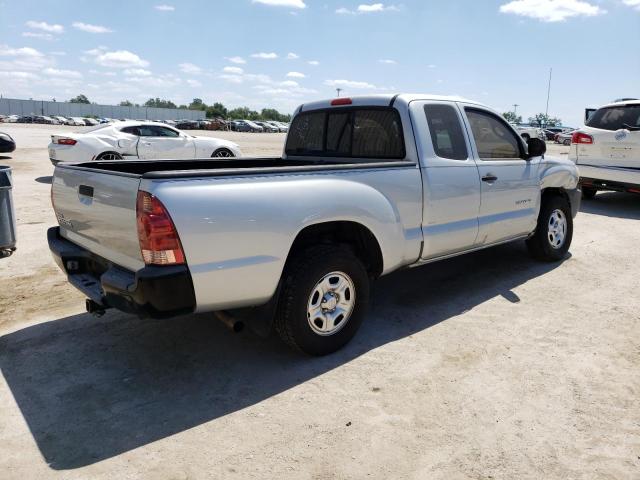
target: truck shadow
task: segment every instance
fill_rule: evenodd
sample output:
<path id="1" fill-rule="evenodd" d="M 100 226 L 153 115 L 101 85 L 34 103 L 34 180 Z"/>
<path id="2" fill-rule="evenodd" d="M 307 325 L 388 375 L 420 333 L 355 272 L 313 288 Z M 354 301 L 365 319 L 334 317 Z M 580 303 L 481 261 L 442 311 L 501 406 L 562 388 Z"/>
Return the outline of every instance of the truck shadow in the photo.
<path id="1" fill-rule="evenodd" d="M 580 212 L 612 217 L 628 219 L 640 219 L 640 196 L 635 194 L 616 192 L 599 192 L 593 200 L 582 200 Z"/>
<path id="2" fill-rule="evenodd" d="M 110 312 L 100 319 L 82 314 L 34 325 L 0 337 L 0 368 L 46 462 L 55 470 L 74 469 L 106 459 L 243 409 L 341 366 L 359 356 L 388 343 L 426 329 L 500 295 L 513 302 L 520 301 L 512 289 L 559 266 L 534 262 L 527 255 L 523 244 L 518 243 L 468 255 L 428 266 L 396 273 L 382 279 L 375 285 L 368 317 L 354 341 L 339 353 L 322 358 L 310 358 L 291 352 L 276 339 L 261 339 L 252 334 L 235 335 L 208 315 L 192 315 L 165 321 L 143 320 L 117 312 Z"/>

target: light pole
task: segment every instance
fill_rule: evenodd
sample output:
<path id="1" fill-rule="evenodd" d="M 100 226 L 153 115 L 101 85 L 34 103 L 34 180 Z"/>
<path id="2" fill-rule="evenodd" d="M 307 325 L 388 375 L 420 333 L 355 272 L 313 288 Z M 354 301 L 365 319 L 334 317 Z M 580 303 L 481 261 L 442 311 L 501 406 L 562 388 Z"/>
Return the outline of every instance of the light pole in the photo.
<path id="1" fill-rule="evenodd" d="M 341 88 L 337 88 L 336 87 L 337 97 L 340 97 L 340 92 L 344 90 Z"/>
<path id="2" fill-rule="evenodd" d="M 552 68 L 550 68 L 548 86 L 548 92 L 546 106 L 545 116 L 548 116 L 548 112 L 550 95 L 551 86 L 552 72 Z"/>
<path id="3" fill-rule="evenodd" d="M 518 104 L 513 104 L 514 108 L 513 114 L 514 112 L 514 117 L 518 116 L 517 115 L 517 107 L 520 105 Z"/>

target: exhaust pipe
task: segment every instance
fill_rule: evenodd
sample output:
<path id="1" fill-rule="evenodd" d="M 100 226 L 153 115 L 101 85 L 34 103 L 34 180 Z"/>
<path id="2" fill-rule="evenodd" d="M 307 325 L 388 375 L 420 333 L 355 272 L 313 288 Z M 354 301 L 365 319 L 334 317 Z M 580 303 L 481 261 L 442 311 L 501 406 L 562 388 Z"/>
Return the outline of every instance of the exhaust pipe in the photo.
<path id="1" fill-rule="evenodd" d="M 97 317 L 100 317 L 104 315 L 106 310 L 104 305 L 98 303 L 90 299 L 86 299 L 85 303 L 86 309 L 87 312 Z"/>
<path id="2" fill-rule="evenodd" d="M 217 311 L 219 312 L 214 312 L 214 314 L 218 320 L 222 322 L 227 328 L 236 333 L 241 332 L 244 328 L 244 323 L 230 315 L 224 311 Z"/>

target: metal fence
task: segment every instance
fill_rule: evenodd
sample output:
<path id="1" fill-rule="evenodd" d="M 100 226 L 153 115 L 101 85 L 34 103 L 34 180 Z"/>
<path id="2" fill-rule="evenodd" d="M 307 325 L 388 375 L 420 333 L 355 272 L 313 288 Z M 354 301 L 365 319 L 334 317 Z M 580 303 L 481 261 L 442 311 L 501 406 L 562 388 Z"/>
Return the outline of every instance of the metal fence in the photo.
<path id="1" fill-rule="evenodd" d="M 48 116 L 57 115 L 68 117 L 80 117 L 95 116 L 100 118 L 166 120 L 173 120 L 184 119 L 195 120 L 205 118 L 205 112 L 196 110 L 176 109 L 145 107 L 135 107 L 87 104 L 33 100 L 27 100 L 0 98 L 0 115 L 44 115 Z"/>

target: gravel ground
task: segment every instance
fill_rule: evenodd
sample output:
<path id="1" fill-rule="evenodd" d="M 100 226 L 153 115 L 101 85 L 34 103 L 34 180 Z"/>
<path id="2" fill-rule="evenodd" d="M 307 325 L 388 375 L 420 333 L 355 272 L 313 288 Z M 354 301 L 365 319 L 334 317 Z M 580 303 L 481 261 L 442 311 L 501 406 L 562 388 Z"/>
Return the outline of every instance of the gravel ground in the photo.
<path id="1" fill-rule="evenodd" d="M 236 478 L 391 479 L 636 479 L 640 478 L 640 254 L 640 198 L 616 193 L 603 193 L 584 205 L 576 221 L 571 255 L 561 264 L 541 264 L 530 260 L 521 242 L 386 276 L 375 284 L 369 316 L 355 340 L 344 350 L 326 358 L 305 358 L 290 352 L 275 338 L 263 340 L 249 332 L 234 335 L 206 314 L 162 321 L 142 320 L 113 311 L 98 319 L 83 313 L 83 296 L 69 285 L 48 254 L 45 231 L 56 222 L 48 200 L 52 168 L 45 152 L 49 134 L 71 127 L 0 125 L 18 141 L 19 149 L 0 163 L 13 166 L 18 227 L 18 251 L 0 263 L 0 474 L 1 479 L 57 478 L 80 479 L 142 478 L 157 479 Z M 248 155 L 279 155 L 284 135 L 230 133 L 218 135 L 236 140 Z M 551 146 L 553 154 L 566 154 L 566 147 Z"/>

